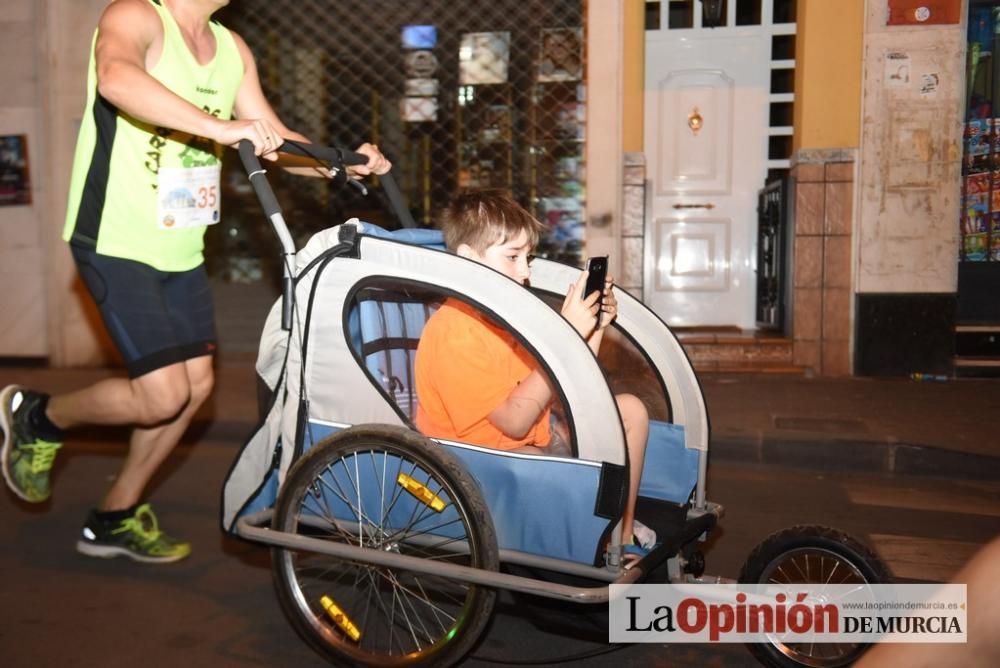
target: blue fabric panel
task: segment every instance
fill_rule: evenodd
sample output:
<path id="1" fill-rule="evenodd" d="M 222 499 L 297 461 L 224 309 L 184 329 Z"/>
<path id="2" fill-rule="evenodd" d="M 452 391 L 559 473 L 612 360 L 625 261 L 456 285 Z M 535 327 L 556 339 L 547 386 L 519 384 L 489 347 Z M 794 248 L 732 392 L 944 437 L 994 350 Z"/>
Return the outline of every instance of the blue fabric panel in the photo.
<path id="1" fill-rule="evenodd" d="M 432 229 L 402 229 L 390 231 L 370 223 L 362 223 L 362 233 L 370 236 L 395 240 L 400 242 L 442 250 L 446 249 L 443 238 L 443 234 L 438 230 Z"/>
<path id="2" fill-rule="evenodd" d="M 500 547 L 587 564 L 592 564 L 601 534 L 608 526 L 608 520 L 593 515 L 600 474 L 600 468 L 573 460 L 552 460 L 527 456 L 513 456 L 497 451 L 444 445 L 450 453 L 462 462 L 477 482 L 493 519 Z M 336 430 L 332 427 L 312 423 L 306 447 Z"/>
<path id="3" fill-rule="evenodd" d="M 684 427 L 651 419 L 650 429 L 639 492 L 643 496 L 670 501 L 680 504 L 686 503 L 697 482 L 699 451 L 684 447 Z"/>
<path id="4" fill-rule="evenodd" d="M 561 460 L 507 455 L 499 451 L 482 450 L 445 445 L 453 455 L 464 463 L 479 485 L 495 526 L 499 547 L 592 565 L 602 532 L 607 528 L 609 520 L 593 515 L 600 476 L 600 468 L 570 459 Z"/>
<path id="5" fill-rule="evenodd" d="M 278 490 L 278 473 L 277 469 L 273 469 L 268 475 L 258 492 L 247 504 L 238 517 L 242 516 L 263 510 L 273 508 L 276 503 Z"/>

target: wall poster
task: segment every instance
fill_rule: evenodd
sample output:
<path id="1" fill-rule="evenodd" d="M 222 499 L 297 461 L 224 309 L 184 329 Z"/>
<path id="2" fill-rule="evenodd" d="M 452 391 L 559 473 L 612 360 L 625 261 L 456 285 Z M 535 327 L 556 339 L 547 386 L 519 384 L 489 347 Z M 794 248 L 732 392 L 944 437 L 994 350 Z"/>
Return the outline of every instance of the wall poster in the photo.
<path id="1" fill-rule="evenodd" d="M 31 188 L 29 171 L 26 135 L 1 135 L 0 140 L 0 206 L 26 205 L 31 203 Z"/>

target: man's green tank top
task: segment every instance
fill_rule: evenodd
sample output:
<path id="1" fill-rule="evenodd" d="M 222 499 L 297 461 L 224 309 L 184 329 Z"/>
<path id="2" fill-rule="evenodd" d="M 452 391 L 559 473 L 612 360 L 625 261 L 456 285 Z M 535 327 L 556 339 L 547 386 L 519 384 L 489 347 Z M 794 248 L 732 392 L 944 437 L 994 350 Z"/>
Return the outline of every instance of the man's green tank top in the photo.
<path id="1" fill-rule="evenodd" d="M 202 264 L 205 226 L 219 220 L 218 174 L 223 148 L 204 138 L 146 124 L 120 110 L 98 94 L 94 50 L 96 31 L 92 42 L 88 80 L 88 101 L 78 138 L 71 180 L 64 238 L 74 245 L 94 250 L 99 254 L 139 261 L 163 271 L 187 271 Z M 201 66 L 189 50 L 171 13 L 159 0 L 151 0 L 163 23 L 163 47 L 161 56 L 149 74 L 179 96 L 218 118 L 230 119 L 245 69 L 237 46 L 229 30 L 213 21 L 210 25 L 216 41 L 216 54 L 210 63 Z"/>

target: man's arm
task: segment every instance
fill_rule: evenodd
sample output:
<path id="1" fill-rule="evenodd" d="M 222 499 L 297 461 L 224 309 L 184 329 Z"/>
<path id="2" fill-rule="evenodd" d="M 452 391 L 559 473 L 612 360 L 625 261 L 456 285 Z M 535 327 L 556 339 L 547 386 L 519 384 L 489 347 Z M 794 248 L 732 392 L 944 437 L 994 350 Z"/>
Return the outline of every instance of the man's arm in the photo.
<path id="1" fill-rule="evenodd" d="M 95 54 L 99 94 L 118 108 L 143 122 L 211 139 L 223 145 L 235 145 L 242 139 L 253 141 L 258 155 L 273 150 L 277 145 L 269 146 L 266 137 L 280 135 L 265 119 L 229 121 L 216 118 L 175 94 L 146 72 L 146 56 L 152 44 L 162 40 L 162 25 L 156 11 L 144 0 L 118 0 L 108 6 L 99 22 Z"/>

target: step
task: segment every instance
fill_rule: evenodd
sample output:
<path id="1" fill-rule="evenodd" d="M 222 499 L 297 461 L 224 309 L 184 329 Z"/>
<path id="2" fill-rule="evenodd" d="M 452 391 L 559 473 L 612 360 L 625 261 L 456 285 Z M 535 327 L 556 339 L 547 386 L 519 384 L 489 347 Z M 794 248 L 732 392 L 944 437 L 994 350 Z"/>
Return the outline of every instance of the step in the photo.
<path id="1" fill-rule="evenodd" d="M 684 348 L 696 371 L 715 373 L 762 373 L 803 374 L 806 370 L 793 363 L 793 344 L 791 340 L 772 332 L 726 328 L 675 328 L 674 333 Z"/>
<path id="2" fill-rule="evenodd" d="M 953 359 L 953 365 L 957 368 L 994 368 L 1000 370 L 1000 357 L 974 356 L 955 356 Z"/>
<path id="3" fill-rule="evenodd" d="M 974 357 L 953 357 L 954 375 L 961 378 L 1000 378 L 1000 358 Z"/>
<path id="4" fill-rule="evenodd" d="M 1000 323 L 990 322 L 965 322 L 955 325 L 955 354 L 953 358 L 953 364 L 956 376 L 971 377 L 977 376 L 994 377 L 1000 376 Z"/>
<path id="5" fill-rule="evenodd" d="M 955 332 L 959 334 L 968 333 L 991 333 L 1000 334 L 1000 323 L 990 323 L 960 323 L 955 325 Z"/>
<path id="6" fill-rule="evenodd" d="M 784 363 L 774 363 L 763 361 L 752 360 L 743 362 L 739 361 L 725 362 L 705 361 L 693 363 L 696 373 L 729 374 L 757 374 L 780 375 L 806 375 L 808 371 L 805 367 Z"/>

